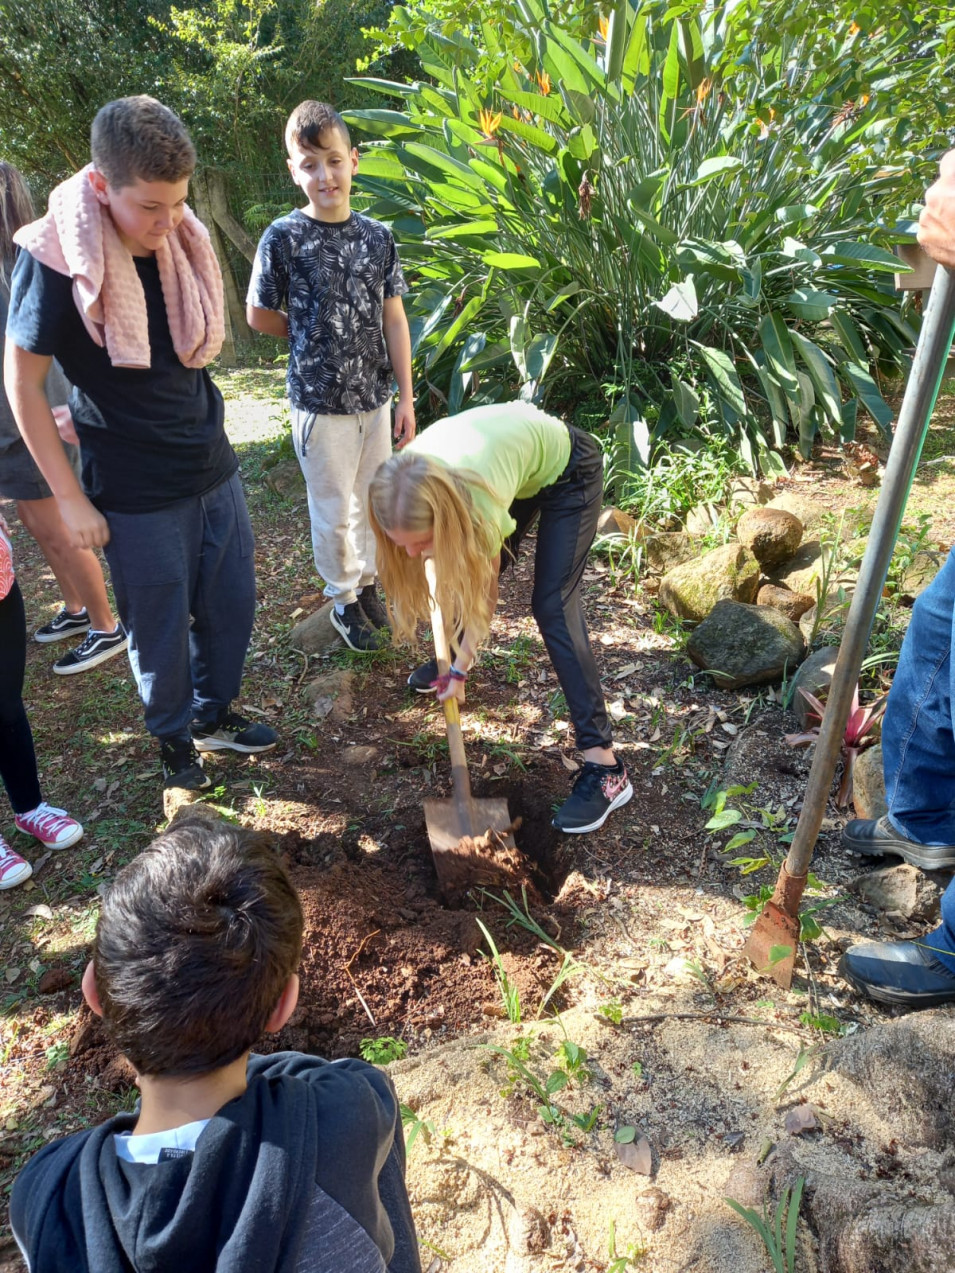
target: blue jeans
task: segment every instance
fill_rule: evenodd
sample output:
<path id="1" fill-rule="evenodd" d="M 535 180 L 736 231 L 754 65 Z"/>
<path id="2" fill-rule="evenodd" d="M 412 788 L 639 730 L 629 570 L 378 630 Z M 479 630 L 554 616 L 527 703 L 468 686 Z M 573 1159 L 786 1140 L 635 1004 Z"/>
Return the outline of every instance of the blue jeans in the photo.
<path id="1" fill-rule="evenodd" d="M 120 617 L 129 635 L 129 658 L 143 705 L 147 730 L 157 738 L 186 737 L 191 719 L 211 720 L 238 695 L 253 622 L 255 597 L 252 530 L 238 474 L 206 493 L 156 511 L 133 514 L 105 512 L 111 538 L 105 549 Z"/>
<path id="2" fill-rule="evenodd" d="M 889 822 L 905 836 L 925 845 L 955 845 L 955 656 L 955 554 L 953 550 L 933 582 L 916 601 L 890 693 L 882 730 L 883 765 Z M 942 901 L 942 926 L 924 940 L 942 962 L 955 973 L 955 879 L 945 891 Z"/>

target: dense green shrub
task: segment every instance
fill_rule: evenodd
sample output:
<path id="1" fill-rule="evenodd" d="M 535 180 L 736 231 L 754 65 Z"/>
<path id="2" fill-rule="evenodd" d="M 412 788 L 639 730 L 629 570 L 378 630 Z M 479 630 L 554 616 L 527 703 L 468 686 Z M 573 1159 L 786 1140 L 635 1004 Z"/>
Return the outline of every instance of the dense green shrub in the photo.
<path id="1" fill-rule="evenodd" d="M 542 0 L 507 0 L 499 14 L 471 24 L 471 35 L 450 25 L 418 27 L 415 50 L 428 80 L 408 85 L 366 78 L 362 84 L 403 100 L 405 109 L 351 111 L 347 118 L 384 139 L 364 150 L 361 179 L 374 213 L 392 222 L 417 281 L 413 310 L 417 359 L 425 381 L 450 409 L 516 392 L 539 399 L 560 384 L 607 383 L 634 464 L 647 461 L 655 441 L 694 430 L 721 430 L 752 465 L 773 466 L 789 429 L 806 451 L 820 428 L 850 438 L 861 406 L 885 429 L 892 419 L 871 370 L 901 368 L 917 334 L 902 315 L 891 277 L 895 266 L 879 216 L 888 190 L 898 183 L 869 143 L 891 112 L 890 100 L 846 101 L 844 64 L 834 66 L 829 101 L 818 59 L 800 60 L 811 36 L 797 34 L 764 46 L 750 31 L 743 46 L 725 4 L 701 18 L 688 8 L 619 4 L 609 29 L 592 37 L 556 25 Z M 402 10 L 395 21 L 414 27 L 415 13 Z M 786 116 L 767 102 L 786 102 Z"/>

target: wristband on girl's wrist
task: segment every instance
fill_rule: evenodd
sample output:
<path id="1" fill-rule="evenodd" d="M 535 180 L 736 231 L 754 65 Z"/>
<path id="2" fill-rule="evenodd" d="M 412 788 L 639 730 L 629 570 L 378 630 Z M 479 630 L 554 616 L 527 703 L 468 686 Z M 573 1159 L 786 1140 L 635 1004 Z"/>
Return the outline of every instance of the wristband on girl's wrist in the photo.
<path id="1" fill-rule="evenodd" d="M 459 669 L 452 663 L 449 668 L 449 677 L 451 679 L 463 682 L 467 680 L 468 673 Z"/>

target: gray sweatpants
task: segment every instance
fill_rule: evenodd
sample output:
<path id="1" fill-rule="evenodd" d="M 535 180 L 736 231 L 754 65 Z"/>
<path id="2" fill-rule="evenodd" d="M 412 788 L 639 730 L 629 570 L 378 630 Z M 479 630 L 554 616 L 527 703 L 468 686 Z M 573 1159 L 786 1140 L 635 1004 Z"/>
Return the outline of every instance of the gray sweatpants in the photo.
<path id="1" fill-rule="evenodd" d="M 306 482 L 314 561 L 319 574 L 325 583 L 324 594 L 342 605 L 356 601 L 358 591 L 376 578 L 375 539 L 367 515 L 368 488 L 376 470 L 391 455 L 391 406 L 390 401 L 374 411 L 348 415 L 324 415 L 292 408 L 293 444 Z"/>

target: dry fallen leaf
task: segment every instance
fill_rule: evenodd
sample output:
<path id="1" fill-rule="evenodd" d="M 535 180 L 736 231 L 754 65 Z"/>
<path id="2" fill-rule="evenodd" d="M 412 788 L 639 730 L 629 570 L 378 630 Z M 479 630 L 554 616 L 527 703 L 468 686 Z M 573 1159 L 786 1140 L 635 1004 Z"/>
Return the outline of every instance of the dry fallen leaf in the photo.
<path id="1" fill-rule="evenodd" d="M 649 1176 L 652 1172 L 652 1152 L 649 1142 L 645 1136 L 641 1134 L 638 1139 L 625 1143 L 616 1142 L 615 1148 L 618 1159 L 630 1170 Z"/>
<path id="2" fill-rule="evenodd" d="M 570 772 L 576 772 L 580 766 L 576 761 L 562 753 L 560 753 L 560 759 L 565 768 Z"/>
<path id="3" fill-rule="evenodd" d="M 814 1108 L 808 1104 L 798 1106 L 787 1113 L 784 1122 L 785 1130 L 791 1135 L 800 1135 L 809 1131 L 818 1130 L 820 1126 Z"/>
<path id="4" fill-rule="evenodd" d="M 33 916 L 51 920 L 53 917 L 53 913 L 51 909 L 48 905 L 41 903 L 27 908 L 24 913 L 27 916 Z"/>
<path id="5" fill-rule="evenodd" d="M 638 665 L 634 663 L 630 663 L 615 673 L 613 679 L 617 680 L 621 680 L 625 678 L 638 670 Z"/>

